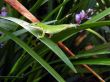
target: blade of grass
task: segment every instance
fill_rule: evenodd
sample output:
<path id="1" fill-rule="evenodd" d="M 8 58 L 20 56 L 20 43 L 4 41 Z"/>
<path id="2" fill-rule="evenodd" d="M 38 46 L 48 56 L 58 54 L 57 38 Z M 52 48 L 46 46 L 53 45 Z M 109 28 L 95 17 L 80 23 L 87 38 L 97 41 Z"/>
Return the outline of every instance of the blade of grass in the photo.
<path id="1" fill-rule="evenodd" d="M 59 10 L 59 11 L 56 17 L 56 20 L 58 20 L 62 13 L 62 11 L 64 7 L 63 5 Z M 64 3 L 66 0 L 63 0 Z"/>
<path id="2" fill-rule="evenodd" d="M 35 4 L 34 3 L 33 7 L 30 8 L 32 9 L 28 10 L 33 13 L 35 13 L 35 12 L 41 5 L 44 1 L 45 0 L 37 0 Z"/>
<path id="3" fill-rule="evenodd" d="M 57 7 L 50 13 L 44 18 L 42 22 L 46 21 L 47 20 L 57 11 L 69 1 L 70 0 L 67 0 L 61 4 Z"/>
<path id="4" fill-rule="evenodd" d="M 109 15 L 110 14 L 109 10 L 110 12 L 110 8 L 109 8 L 105 10 L 100 13 L 99 13 L 91 18 L 91 19 L 85 22 L 85 24 L 89 23 L 93 23 L 99 20 L 107 15 Z M 63 33 L 59 35 L 59 34 L 55 36 L 54 41 L 57 36 L 57 40 L 58 39 L 61 41 L 63 41 L 69 38 L 75 34 L 77 33 L 75 31 L 75 33 L 70 30 L 70 31 L 67 32 L 63 32 Z M 91 29 L 85 29 L 88 31 L 93 33 L 94 34 L 95 32 L 95 35 L 102 39 L 105 43 L 106 42 L 104 38 L 98 33 Z M 61 40 L 62 37 L 64 39 Z M 68 34 L 67 35 L 67 33 L 68 33 Z M 58 36 L 59 36 L 59 37 L 58 38 Z"/>
<path id="5" fill-rule="evenodd" d="M 95 22 L 99 20 L 107 15 L 109 15 L 110 13 L 110 8 L 107 8 L 107 9 L 103 11 L 100 13 L 99 13 L 91 18 L 91 19 L 84 23 L 90 23 Z"/>
<path id="6" fill-rule="evenodd" d="M 53 68 L 44 60 L 36 53 L 29 47 L 26 45 L 28 44 L 26 44 L 14 35 L 10 33 L 5 31 L 12 40 L 14 41 L 25 50 L 37 61 L 51 74 L 58 82 L 65 82 L 65 81 Z"/>
<path id="7" fill-rule="evenodd" d="M 73 28 L 63 31 L 62 32 L 57 34 L 52 37 L 53 41 L 57 42 L 58 41 L 65 41 L 66 40 L 80 31 L 83 30 L 90 28 L 100 28 L 101 26 L 105 26 L 110 25 L 110 22 L 109 21 L 103 22 L 105 21 L 98 21 L 100 22 L 95 22 L 91 23 L 91 22 L 86 24 L 85 22 L 85 24 L 81 24 L 80 26 L 75 29 L 76 28 Z"/>
<path id="8" fill-rule="evenodd" d="M 45 37 L 41 38 L 43 39 L 39 39 L 39 40 L 49 47 L 58 57 L 62 59 L 62 61 L 65 61 L 63 62 L 69 66 L 67 67 L 69 67 L 76 73 L 77 72 L 75 68 L 68 58 L 64 53 L 57 45 L 58 44 L 56 44 L 49 39 Z M 12 21 L 13 22 L 18 24 L 27 30 L 31 33 L 36 37 L 38 37 L 36 30 L 37 29 L 33 29 L 30 25 L 29 23 L 19 19 L 10 17 L 1 17 L 1 18 Z"/>
<path id="9" fill-rule="evenodd" d="M 87 51 L 83 51 L 79 52 L 79 54 L 75 57 L 77 58 L 82 57 L 86 57 L 95 55 L 108 54 L 110 53 L 110 48 L 109 50 L 110 46 L 110 42 L 104 44 L 102 44 L 98 46 L 98 45 L 95 47 Z"/>
<path id="10" fill-rule="evenodd" d="M 53 53 L 60 54 L 60 55 L 59 57 L 64 61 L 65 61 L 66 64 L 70 66 L 69 67 L 76 73 L 77 71 L 76 70 L 70 62 L 68 62 L 68 58 L 67 60 L 66 55 L 61 55 L 61 54 L 64 54 L 57 45 L 47 38 L 43 37 L 45 38 L 38 39 L 41 41 L 46 45 L 52 50 L 55 52 Z M 52 46 L 54 47 L 51 47 Z M 56 53 L 56 51 L 57 51 L 57 52 Z"/>
<path id="11" fill-rule="evenodd" d="M 99 20 L 107 15 L 109 15 L 110 14 L 109 10 L 110 12 L 110 8 L 109 8 L 105 10 L 100 13 L 99 13 L 86 22 L 84 23 L 90 23 L 95 22 Z M 88 31 L 99 37 L 102 41 L 106 43 L 106 40 L 103 38 L 105 37 L 103 37 L 98 33 L 95 31 L 91 29 L 85 29 Z"/>
<path id="12" fill-rule="evenodd" d="M 81 59 L 83 60 L 80 59 L 72 62 L 75 64 L 78 65 L 79 64 L 83 64 L 96 65 L 110 65 L 110 58 L 98 58 L 96 59 Z"/>
<path id="13" fill-rule="evenodd" d="M 16 26 L 11 26 L 11 23 L 10 25 L 11 21 L 10 24 L 8 20 L 7 24 L 3 24 L 3 22 L 7 22 L 5 21 L 1 22 L 0 20 L 0 25 L 1 29 L 2 27 L 7 29 L 8 30 L 14 29 Z M 23 34 L 27 32 L 27 30 L 25 29 L 22 29 L 18 30 L 12 33 L 15 35 L 18 36 Z M 7 35 L 0 37 L 0 42 L 2 42 L 6 41 L 10 39 Z M 50 24 L 55 22 L 57 20 L 55 20 L 51 21 L 45 22 L 45 24 Z"/>
<path id="14" fill-rule="evenodd" d="M 101 27 L 102 26 L 110 25 L 110 21 L 101 21 L 97 22 L 85 24 L 87 23 L 84 24 L 81 24 L 77 29 L 73 29 L 67 30 L 65 33 L 65 31 L 61 33 L 57 34 L 53 37 L 52 37 L 55 41 L 56 39 L 56 42 L 60 40 L 63 41 L 67 39 L 81 30 L 83 30 L 89 28 Z M 19 30 L 15 32 L 12 33 L 16 35 L 17 35 L 17 36 L 27 32 L 25 29 L 20 29 L 22 30 Z M 1 25 L 4 29 L 5 27 L 8 28 L 5 26 L 4 25 L 6 24 L 2 25 L 4 24 L 0 22 L 0 27 Z M 7 35 L 6 38 L 5 36 L 3 41 L 10 39 L 8 37 L 6 40 Z M 56 38 L 57 36 L 57 40 Z M 1 39 L 1 41 L 2 41 L 2 40 Z"/>

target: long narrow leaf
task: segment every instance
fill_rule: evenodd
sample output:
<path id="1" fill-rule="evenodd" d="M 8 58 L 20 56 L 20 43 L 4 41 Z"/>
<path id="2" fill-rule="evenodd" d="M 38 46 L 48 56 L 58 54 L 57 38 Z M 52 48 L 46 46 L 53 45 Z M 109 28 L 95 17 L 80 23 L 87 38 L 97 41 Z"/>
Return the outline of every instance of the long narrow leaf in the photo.
<path id="1" fill-rule="evenodd" d="M 85 57 L 97 55 L 106 54 L 110 54 L 110 42 L 103 44 L 95 47 L 87 51 L 85 51 L 79 52 L 79 54 L 75 57 L 77 58 L 81 57 Z"/>
<path id="2" fill-rule="evenodd" d="M 109 15 L 110 13 L 110 8 L 109 8 L 105 10 L 100 13 L 99 13 L 86 22 L 85 21 L 86 25 L 88 23 L 95 22 L 99 20 L 107 15 Z M 85 29 L 88 31 L 94 34 L 100 38 L 101 40 L 102 38 L 102 42 L 103 40 L 106 44 L 106 40 L 98 33 L 91 29 Z"/>
<path id="3" fill-rule="evenodd" d="M 25 50 L 37 61 L 51 74 L 57 81 L 62 82 L 66 82 L 64 80 L 53 68 L 44 60 L 36 53 L 29 47 L 26 45 L 28 44 L 26 44 L 14 35 L 8 32 L 6 32 L 13 41 L 14 41 Z"/>
<path id="4" fill-rule="evenodd" d="M 82 59 L 74 61 L 72 62 L 77 65 L 78 64 L 83 64 L 96 65 L 110 65 L 110 58 L 98 58 L 96 59 L 86 59 L 80 60 Z"/>
<path id="5" fill-rule="evenodd" d="M 55 54 L 56 52 L 56 54 L 60 59 L 61 57 L 61 60 L 65 62 L 65 64 L 69 65 L 67 66 L 69 67 L 76 73 L 77 72 L 74 66 L 73 65 L 64 53 L 55 43 L 48 39 L 47 40 L 45 36 L 44 38 L 38 40 L 42 41 L 45 45 L 47 45 Z M 29 23 L 19 19 L 10 17 L 1 17 L 1 18 L 12 21 L 13 22 L 18 24 L 34 35 L 34 36 L 38 37 L 38 35 L 35 28 L 34 30 L 30 25 Z"/>

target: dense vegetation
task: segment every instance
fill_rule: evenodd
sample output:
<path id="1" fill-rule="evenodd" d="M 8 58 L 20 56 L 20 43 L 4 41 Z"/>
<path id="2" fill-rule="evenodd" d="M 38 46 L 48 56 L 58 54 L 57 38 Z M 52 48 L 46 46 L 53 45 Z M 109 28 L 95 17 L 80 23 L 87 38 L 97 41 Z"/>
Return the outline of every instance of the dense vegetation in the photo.
<path id="1" fill-rule="evenodd" d="M 110 4 L 110 0 L 17 0 L 0 0 L 0 82 L 56 82 L 110 82 L 110 68 L 109 70 L 110 60 L 109 56 L 110 52 L 110 16 Z M 67 29 L 65 30 L 52 35 L 48 34 L 45 34 L 45 36 L 41 38 L 37 38 L 39 33 L 36 28 L 34 30 L 30 27 L 31 22 L 39 22 L 39 21 L 46 24 L 55 25 L 59 25 L 66 24 L 68 25 L 73 24 L 77 24 L 78 26 L 74 28 Z M 27 8 L 30 12 L 26 11 Z M 19 4 L 20 1 L 22 5 Z"/>

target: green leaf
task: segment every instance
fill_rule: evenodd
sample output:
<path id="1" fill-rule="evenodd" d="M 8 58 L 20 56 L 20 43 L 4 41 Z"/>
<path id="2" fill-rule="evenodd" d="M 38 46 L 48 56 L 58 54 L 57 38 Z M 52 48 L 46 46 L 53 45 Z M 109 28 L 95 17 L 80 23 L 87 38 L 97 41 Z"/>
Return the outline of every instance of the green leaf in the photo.
<path id="1" fill-rule="evenodd" d="M 8 21 L 8 23 L 7 20 L 1 19 L 0 20 L 0 28 L 5 28 L 3 29 L 11 30 L 15 29 L 15 23 L 13 26 L 12 22 Z M 27 32 L 27 30 L 23 28 L 23 29 L 18 30 L 12 33 L 15 35 L 18 36 L 23 34 Z M 0 37 L 0 42 L 2 42 L 6 41 L 10 39 L 9 37 L 5 35 L 6 36 Z M 57 20 L 55 20 L 46 22 L 44 23 L 47 24 L 53 23 Z M 3 23 L 5 22 L 8 24 Z"/>
<path id="2" fill-rule="evenodd" d="M 5 33 L 7 33 L 10 38 L 14 41 L 25 50 L 37 61 L 51 74 L 57 81 L 61 82 L 65 82 L 65 81 L 53 68 L 44 60 L 36 53 L 29 47 L 28 48 L 27 44 L 22 41 L 14 35 L 10 33 L 5 31 Z"/>
<path id="3" fill-rule="evenodd" d="M 83 30 L 90 28 L 100 28 L 101 26 L 105 26 L 110 25 L 110 21 L 101 21 L 97 22 L 87 23 L 81 24 L 79 27 L 75 28 L 77 29 L 73 28 L 63 31 L 62 32 L 57 34 L 52 37 L 52 38 L 55 42 L 60 41 L 65 41 L 66 40 L 80 31 Z"/>
<path id="4" fill-rule="evenodd" d="M 105 10 L 100 13 L 99 13 L 86 22 L 85 21 L 86 24 L 89 23 L 95 22 L 99 20 L 107 15 L 109 15 L 110 13 L 110 8 L 109 8 Z M 100 34 L 96 32 L 91 29 L 85 29 L 88 31 L 96 35 L 105 42 L 107 41 L 100 35 Z"/>
<path id="5" fill-rule="evenodd" d="M 72 62 L 77 65 L 79 64 L 83 64 L 96 65 L 110 65 L 110 58 L 99 58 L 95 59 L 80 59 Z"/>
<path id="6" fill-rule="evenodd" d="M 46 45 L 55 53 L 56 53 L 56 55 L 60 58 L 61 58 L 62 61 L 65 61 L 63 62 L 69 66 L 67 67 L 69 67 L 76 73 L 77 72 L 75 68 L 68 58 L 64 53 L 57 45 L 58 44 L 56 44 L 50 40 L 45 37 L 41 39 L 38 39 L 41 41 Z M 31 27 L 30 23 L 24 21 L 16 18 L 8 17 L 1 17 L 1 18 L 12 21 L 13 22 L 18 24 L 34 35 L 36 37 L 38 37 L 38 32 L 36 32 L 37 30 L 36 29 Z"/>
<path id="7" fill-rule="evenodd" d="M 56 44 L 49 39 L 44 37 L 45 38 L 38 39 L 41 41 L 46 45 L 53 51 L 54 51 L 54 53 L 58 55 L 60 58 L 61 59 L 72 69 L 75 73 L 77 72 L 75 68 L 74 68 L 72 64 L 66 56 Z"/>
<path id="8" fill-rule="evenodd" d="M 110 54 L 110 42 L 103 44 L 98 46 L 98 45 L 95 47 L 87 51 L 83 51 L 79 52 L 79 54 L 74 57 L 78 58 L 81 57 L 85 57 L 97 55 L 106 54 Z"/>
<path id="9" fill-rule="evenodd" d="M 37 0 L 35 4 L 33 5 L 29 11 L 33 13 L 35 13 L 36 10 L 41 6 L 44 1 L 45 0 Z"/>
<path id="10" fill-rule="evenodd" d="M 107 15 L 109 15 L 110 13 L 110 8 L 107 8 L 107 9 L 103 11 L 100 13 L 99 13 L 91 18 L 91 19 L 84 23 L 87 23 L 85 24 L 95 22 L 99 20 Z M 106 40 L 98 33 L 91 29 L 85 29 L 88 31 L 94 34 L 100 38 L 100 39 L 106 43 Z"/>
<path id="11" fill-rule="evenodd" d="M 42 22 L 46 21 L 47 20 L 57 11 L 69 1 L 70 0 L 67 0 L 65 1 L 57 7 L 50 13 L 44 18 Z"/>
<path id="12" fill-rule="evenodd" d="M 107 9 L 103 11 L 100 13 L 99 13 L 91 18 L 91 19 L 86 22 L 86 23 L 90 23 L 95 22 L 99 20 L 107 15 L 109 15 L 110 13 L 110 8 L 107 8 Z"/>
<path id="13" fill-rule="evenodd" d="M 23 29 L 21 29 L 12 33 L 13 34 L 17 36 L 21 35 L 27 32 L 27 30 Z M 5 36 L 0 37 L 0 42 L 3 42 L 9 40 L 11 38 L 7 35 L 3 35 Z"/>

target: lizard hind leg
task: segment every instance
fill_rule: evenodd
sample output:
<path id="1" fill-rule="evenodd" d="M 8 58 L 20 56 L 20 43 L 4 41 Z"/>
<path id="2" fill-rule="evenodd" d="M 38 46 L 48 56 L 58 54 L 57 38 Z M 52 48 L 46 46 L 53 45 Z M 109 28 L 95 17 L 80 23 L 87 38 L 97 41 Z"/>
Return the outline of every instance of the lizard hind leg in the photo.
<path id="1" fill-rule="evenodd" d="M 38 38 L 43 38 L 45 35 L 45 31 L 42 32 L 42 33 L 38 35 Z"/>

